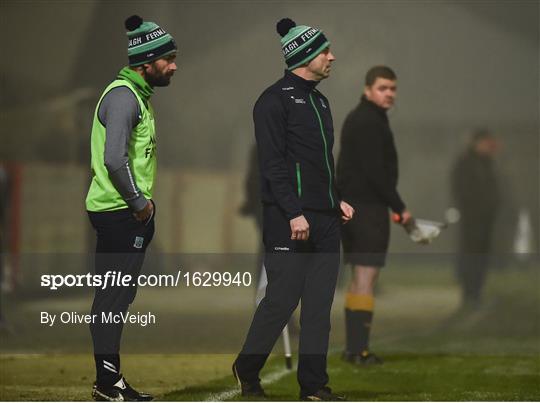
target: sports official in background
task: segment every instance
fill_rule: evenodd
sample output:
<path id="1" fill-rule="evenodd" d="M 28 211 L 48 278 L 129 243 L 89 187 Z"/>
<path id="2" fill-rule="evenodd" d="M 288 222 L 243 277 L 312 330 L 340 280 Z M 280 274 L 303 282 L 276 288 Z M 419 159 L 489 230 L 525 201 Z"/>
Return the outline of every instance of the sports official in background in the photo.
<path id="1" fill-rule="evenodd" d="M 459 233 L 456 270 L 456 275 L 462 291 L 462 304 L 460 310 L 465 311 L 473 310 L 479 307 L 489 266 L 490 255 L 492 249 L 493 234 L 501 200 L 499 177 L 495 164 L 495 158 L 500 148 L 500 143 L 491 132 L 486 129 L 478 129 L 472 135 L 466 149 L 456 160 L 451 173 L 451 192 L 460 214 Z"/>
<path id="2" fill-rule="evenodd" d="M 337 182 L 343 200 L 351 204 L 357 213 L 348 225 L 342 227 L 343 248 L 346 262 L 352 264 L 352 277 L 346 297 L 345 308 L 346 346 L 343 356 L 346 361 L 360 365 L 379 364 L 383 361 L 369 350 L 369 339 L 373 317 L 374 305 L 374 290 L 381 268 L 384 267 L 390 238 L 390 210 L 399 215 L 402 224 L 408 223 L 411 216 L 397 190 L 398 178 L 398 159 L 393 134 L 390 128 L 387 112 L 394 104 L 397 90 L 397 78 L 393 70 L 386 66 L 374 66 L 365 75 L 365 86 L 359 105 L 349 113 L 342 127 L 341 146 L 337 167 Z"/>

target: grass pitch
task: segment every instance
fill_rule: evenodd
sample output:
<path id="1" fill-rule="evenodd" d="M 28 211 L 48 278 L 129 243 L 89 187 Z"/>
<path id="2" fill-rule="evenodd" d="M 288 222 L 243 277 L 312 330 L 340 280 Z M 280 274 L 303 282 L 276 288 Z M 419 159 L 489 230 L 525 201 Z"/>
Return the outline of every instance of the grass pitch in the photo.
<path id="1" fill-rule="evenodd" d="M 540 397 L 540 360 L 538 356 L 528 355 L 496 356 L 474 355 L 406 354 L 384 354 L 385 364 L 377 367 L 359 368 L 341 361 L 337 353 L 329 357 L 329 373 L 333 389 L 344 394 L 350 401 L 538 401 Z M 239 395 L 234 381 L 229 372 L 233 355 L 173 355 L 169 356 L 149 355 L 123 357 L 124 369 L 129 375 L 129 381 L 138 388 L 157 395 L 158 399 L 172 401 L 243 400 Z M 90 400 L 92 357 L 76 355 L 62 356 L 4 356 L 1 360 L 0 376 L 2 383 L 0 396 L 2 400 Z M 262 374 L 263 380 L 276 374 L 275 381 L 264 385 L 270 400 L 285 401 L 298 399 L 298 388 L 294 371 L 285 374 L 281 357 L 274 357 Z"/>
<path id="2" fill-rule="evenodd" d="M 329 374 L 333 390 L 343 394 L 350 401 L 506 401 L 538 400 L 540 396 L 538 388 L 540 365 L 538 358 L 523 356 L 512 357 L 447 355 L 425 354 L 420 356 L 415 354 L 386 354 L 385 364 L 377 367 L 359 368 L 341 361 L 338 355 L 332 355 L 329 360 Z M 221 391 L 236 390 L 231 385 L 231 377 L 227 376 L 208 383 L 170 392 L 161 397 L 165 400 L 208 400 L 219 396 L 226 400 L 245 400 L 237 394 L 228 394 Z M 298 389 L 295 373 L 293 372 L 267 385 L 265 388 L 270 400 L 282 401 L 298 399 Z M 276 361 L 262 374 L 263 378 L 280 370 L 280 365 Z"/>
<path id="3" fill-rule="evenodd" d="M 450 267 L 384 271 L 381 280 L 382 289 L 377 299 L 376 315 L 372 337 L 372 349 L 386 361 L 383 366 L 362 368 L 340 361 L 340 352 L 344 341 L 342 317 L 343 293 L 337 292 L 333 314 L 332 351 L 329 357 L 330 387 L 354 401 L 494 401 L 540 400 L 540 294 L 538 290 L 540 271 L 536 268 L 525 270 L 510 270 L 491 273 L 486 293 L 486 304 L 478 311 L 455 314 L 459 299 L 459 291 L 452 282 Z M 89 400 L 93 375 L 93 357 L 75 344 L 63 351 L 56 345 L 55 350 L 22 354 L 16 347 L 19 340 L 26 349 L 33 337 L 34 345 L 47 344 L 39 327 L 32 328 L 27 318 L 44 306 L 37 301 L 8 301 L 7 316 L 16 332 L 1 337 L 0 374 L 0 400 Z M 237 348 L 224 344 L 224 353 L 194 354 L 197 339 L 194 335 L 186 348 L 165 354 L 123 354 L 122 359 L 123 370 L 132 386 L 157 395 L 159 400 L 242 400 L 229 370 Z M 295 372 L 285 372 L 279 341 L 274 354 L 262 374 L 266 390 L 272 400 L 297 400 L 298 392 Z M 229 300 L 221 300 L 221 314 L 234 313 L 233 317 L 251 315 L 251 306 L 239 303 L 248 293 Z M 175 311 L 174 304 L 166 303 L 171 315 L 178 315 L 196 309 L 201 324 L 212 320 L 212 309 L 198 304 L 184 304 Z M 151 305 L 155 299 L 154 291 L 143 290 L 136 301 L 142 305 Z M 182 339 L 170 328 L 163 326 L 163 340 L 177 340 L 177 346 L 182 345 Z M 221 333 L 213 333 L 214 338 L 237 338 L 237 332 L 223 327 Z M 126 344 L 138 344 L 135 331 L 127 328 Z M 182 297 L 184 302 L 199 295 L 186 293 Z M 240 321 L 233 326 L 244 326 L 240 333 L 247 331 L 246 323 Z M 80 343 L 87 347 L 88 337 Z M 239 306 L 249 306 L 242 312 Z"/>

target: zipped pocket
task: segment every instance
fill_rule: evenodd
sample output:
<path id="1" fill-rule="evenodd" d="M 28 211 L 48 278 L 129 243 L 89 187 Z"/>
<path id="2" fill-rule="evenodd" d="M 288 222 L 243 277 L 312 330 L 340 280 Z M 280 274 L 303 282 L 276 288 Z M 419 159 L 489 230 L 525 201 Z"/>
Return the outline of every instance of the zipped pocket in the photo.
<path id="1" fill-rule="evenodd" d="M 296 171 L 297 187 L 297 191 L 298 197 L 301 197 L 302 195 L 301 176 L 300 164 L 298 161 L 296 164 Z"/>

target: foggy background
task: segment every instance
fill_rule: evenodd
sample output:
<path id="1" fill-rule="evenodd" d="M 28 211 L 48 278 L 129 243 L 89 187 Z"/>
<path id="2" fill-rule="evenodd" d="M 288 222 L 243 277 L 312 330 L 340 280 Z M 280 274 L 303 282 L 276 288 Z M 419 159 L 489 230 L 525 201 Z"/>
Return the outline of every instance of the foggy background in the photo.
<path id="1" fill-rule="evenodd" d="M 457 2 L 453 1 L 217 2 L 141 2 L 87 1 L 72 2 L 3 2 L 1 31 L 8 40 L 2 43 L 1 83 L 2 133 L 0 160 L 20 164 L 18 245 L 21 252 L 86 252 L 88 224 L 83 207 L 89 176 L 89 142 L 92 113 L 100 93 L 126 62 L 127 43 L 123 20 L 134 13 L 159 24 L 174 36 L 179 46 L 178 71 L 169 88 L 158 88 L 152 100 L 156 110 L 159 167 L 156 198 L 158 207 L 156 243 L 164 252 L 249 252 L 256 248 L 257 236 L 252 222 L 235 214 L 243 199 L 243 181 L 247 168 L 248 151 L 254 140 L 251 112 L 254 102 L 263 89 L 283 75 L 284 63 L 275 24 L 282 16 L 324 30 L 337 58 L 331 76 L 318 87 L 331 100 L 336 136 L 334 154 L 337 159 L 342 121 L 360 98 L 365 71 L 374 64 L 389 64 L 398 74 L 398 102 L 390 114 L 400 159 L 400 191 L 410 210 L 420 217 L 441 220 L 451 204 L 448 181 L 451 164 L 464 146 L 471 128 L 488 127 L 504 144 L 498 161 L 506 204 L 496 234 L 500 253 L 511 253 L 519 209 L 527 209 L 533 229 L 531 252 L 538 251 L 539 132 L 538 127 L 539 51 L 538 1 Z M 428 249 L 413 245 L 399 227 L 393 226 L 392 252 L 452 252 L 454 247 L 452 229 Z"/>
<path id="2" fill-rule="evenodd" d="M 156 112 L 158 169 L 155 198 L 157 206 L 156 233 L 144 269 L 153 272 L 177 270 L 186 262 L 180 254 L 193 254 L 194 268 L 213 269 L 217 266 L 204 260 L 221 261 L 222 268 L 251 269 L 260 240 L 253 219 L 240 216 L 249 151 L 253 143 L 252 105 L 263 90 L 282 76 L 285 66 L 275 25 L 283 16 L 324 31 L 337 58 L 330 77 L 318 86 L 331 102 L 336 139 L 333 153 L 337 161 L 341 127 L 346 115 L 359 102 L 366 70 L 376 64 L 389 64 L 398 74 L 398 101 L 389 115 L 399 154 L 400 174 L 399 190 L 414 216 L 443 221 L 446 209 L 452 206 L 449 178 L 452 165 L 465 146 L 471 130 L 485 126 L 499 138 L 503 147 L 496 161 L 504 199 L 494 231 L 493 267 L 501 269 L 486 287 L 499 301 L 476 319 L 450 331 L 438 329 L 448 338 L 418 339 L 417 329 L 432 331 L 431 324 L 449 315 L 458 306 L 459 294 L 452 275 L 457 232 L 454 224 L 430 246 L 414 245 L 401 228 L 392 224 L 390 267 L 383 272 L 382 289 L 374 339 L 377 348 L 444 351 L 537 352 L 540 328 L 538 295 L 539 207 L 539 3 L 535 1 L 426 1 L 228 2 L 2 1 L 1 7 L 2 57 L 0 71 L 1 135 L 0 160 L 10 177 L 7 215 L 2 235 L 5 255 L 3 287 L 40 290 L 27 305 L 8 297 L 7 316 L 22 333 L 4 340 L 6 349 L 29 349 L 38 334 L 59 349 L 66 343 L 76 343 L 74 350 L 91 348 L 87 328 L 44 330 L 36 324 L 17 323 L 26 317 L 36 318 L 38 309 L 89 310 L 91 289 L 78 296 L 69 290 L 54 295 L 39 287 L 38 274 L 88 272 L 83 253 L 92 252 L 95 235 L 86 216 L 84 202 L 90 178 L 89 142 L 93 110 L 102 91 L 128 61 L 124 19 L 135 13 L 164 27 L 179 43 L 178 70 L 168 88 L 157 88 L 152 100 Z M 140 337 L 130 348 L 150 345 L 148 337 L 156 337 L 158 350 L 170 341 L 173 350 L 198 351 L 208 348 L 200 341 L 224 328 L 233 333 L 214 349 L 236 351 L 251 317 L 253 289 L 234 291 L 145 289 L 135 306 L 154 309 L 167 319 L 167 326 L 143 331 L 126 329 L 130 337 Z M 342 293 L 337 293 L 333 317 L 333 342 L 342 342 Z M 508 307 L 508 318 L 520 319 L 511 326 L 501 325 L 499 306 Z M 519 236 L 518 216 L 527 216 L 528 234 Z M 235 254 L 243 254 L 243 263 L 224 265 Z M 520 259 L 515 255 L 517 238 L 526 246 Z M 396 344 L 399 331 L 411 337 Z M 216 299 L 220 300 L 219 316 L 214 309 Z M 531 262 L 536 264 L 531 271 L 523 268 Z M 498 343 L 506 334 L 509 344 Z M 204 311 L 209 316 L 200 327 Z"/>

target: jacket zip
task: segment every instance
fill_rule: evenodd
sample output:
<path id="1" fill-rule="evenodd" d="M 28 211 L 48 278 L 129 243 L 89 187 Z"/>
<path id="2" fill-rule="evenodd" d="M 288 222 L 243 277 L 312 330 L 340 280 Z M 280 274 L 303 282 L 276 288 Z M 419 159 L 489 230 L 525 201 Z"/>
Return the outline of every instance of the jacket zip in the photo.
<path id="1" fill-rule="evenodd" d="M 297 185 L 297 189 L 298 197 L 301 197 L 302 193 L 301 178 L 300 164 L 298 161 L 296 164 L 296 169 Z"/>
<path id="2" fill-rule="evenodd" d="M 331 203 L 333 209 L 335 205 L 332 193 L 332 175 L 329 162 L 328 155 L 327 143 L 321 118 L 318 110 L 315 104 L 311 93 L 310 92 L 309 97 L 312 105 L 315 111 L 318 120 L 323 141 L 324 145 L 324 152 L 326 164 L 329 175 L 329 196 Z"/>

